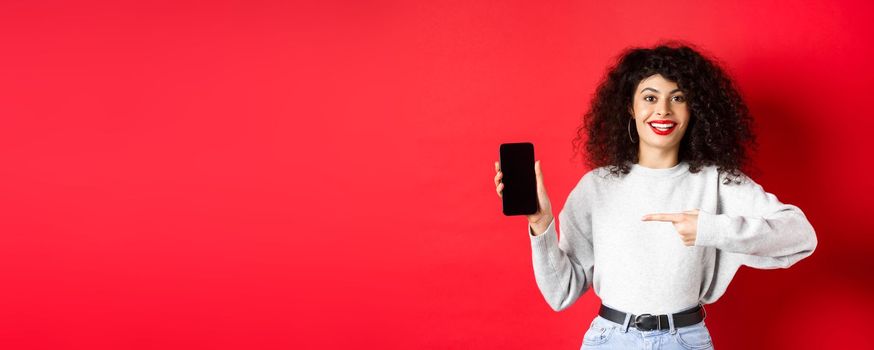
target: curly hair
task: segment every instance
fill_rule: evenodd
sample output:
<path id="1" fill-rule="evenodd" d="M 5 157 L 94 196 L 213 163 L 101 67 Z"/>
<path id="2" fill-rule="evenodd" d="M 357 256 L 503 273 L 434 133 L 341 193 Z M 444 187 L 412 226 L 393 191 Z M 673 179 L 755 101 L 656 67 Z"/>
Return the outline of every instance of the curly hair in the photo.
<path id="1" fill-rule="evenodd" d="M 584 144 L 589 167 L 608 167 L 612 175 L 628 174 L 632 163 L 638 163 L 638 146 L 630 140 L 626 123 L 631 117 L 629 111 L 637 85 L 644 79 L 659 73 L 666 79 L 676 83 L 685 95 L 690 114 L 689 126 L 680 143 L 678 159 L 689 163 L 689 171 L 696 174 L 704 166 L 715 165 L 720 173 L 736 178 L 741 178 L 745 169 L 750 167 L 748 155 L 757 145 L 753 129 L 753 119 L 739 91 L 728 75 L 715 59 L 705 57 L 689 44 L 673 41 L 663 42 L 652 48 L 631 47 L 623 50 L 614 66 L 610 67 L 592 97 L 590 109 L 583 117 L 573 142 L 575 154 L 583 150 L 583 137 L 588 136 Z M 635 127 L 632 133 L 637 134 Z"/>

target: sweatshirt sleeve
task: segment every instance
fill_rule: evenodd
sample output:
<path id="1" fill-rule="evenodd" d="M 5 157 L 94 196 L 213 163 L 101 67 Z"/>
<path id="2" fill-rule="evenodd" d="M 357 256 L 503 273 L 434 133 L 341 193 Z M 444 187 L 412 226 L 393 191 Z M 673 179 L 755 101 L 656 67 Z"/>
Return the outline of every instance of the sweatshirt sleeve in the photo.
<path id="1" fill-rule="evenodd" d="M 531 241 L 534 273 L 537 285 L 548 304 L 554 311 L 561 311 L 573 304 L 592 285 L 593 267 L 593 256 L 590 209 L 582 190 L 584 185 L 582 180 L 579 185 L 572 191 L 559 215 L 559 225 L 561 232 L 561 239 L 557 239 L 556 224 L 554 218 L 542 235 L 534 236 L 530 226 L 526 223 Z"/>
<path id="2" fill-rule="evenodd" d="M 699 210 L 697 228 L 696 246 L 712 247 L 728 252 L 742 254 L 742 264 L 752 267 L 763 269 L 787 268 L 813 253 L 817 244 L 815 231 L 803 212 L 797 206 L 783 203 L 774 195 L 765 191 L 763 187 L 745 175 L 741 175 L 742 183 L 718 184 L 719 214 Z"/>

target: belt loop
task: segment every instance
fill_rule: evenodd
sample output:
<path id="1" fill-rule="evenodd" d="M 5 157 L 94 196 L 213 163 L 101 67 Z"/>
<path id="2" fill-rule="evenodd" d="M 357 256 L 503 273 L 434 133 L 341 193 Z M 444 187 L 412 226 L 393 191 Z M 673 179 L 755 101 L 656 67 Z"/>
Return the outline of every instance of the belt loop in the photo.
<path id="1" fill-rule="evenodd" d="M 672 313 L 667 314 L 670 328 L 670 334 L 676 334 L 677 331 L 674 324 L 674 317 L 673 319 L 674 314 Z"/>
<path id="2" fill-rule="evenodd" d="M 626 313 L 626 315 L 625 319 L 621 328 L 621 330 L 623 333 L 627 332 L 629 326 L 629 322 L 631 318 L 631 313 Z"/>

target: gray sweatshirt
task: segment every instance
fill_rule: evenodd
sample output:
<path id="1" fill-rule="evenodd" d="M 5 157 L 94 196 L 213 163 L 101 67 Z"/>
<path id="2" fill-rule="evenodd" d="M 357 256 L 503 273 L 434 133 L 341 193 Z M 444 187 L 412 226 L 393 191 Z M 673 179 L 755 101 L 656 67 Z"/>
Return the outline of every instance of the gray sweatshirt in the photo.
<path id="1" fill-rule="evenodd" d="M 528 226 L 536 283 L 550 307 L 557 312 L 567 308 L 592 286 L 604 304 L 625 312 L 659 314 L 674 313 L 697 305 L 713 303 L 722 296 L 740 265 L 761 269 L 787 268 L 814 252 L 817 242 L 814 229 L 798 206 L 783 203 L 743 173 L 742 183 L 723 184 L 728 175 L 718 172 L 715 166 L 705 167 L 697 173 L 690 173 L 688 163 L 684 161 L 671 168 L 655 169 L 633 164 L 630 174 L 613 177 L 605 167 L 594 169 L 585 174 L 570 193 L 558 218 L 561 236 L 558 240 L 554 219 L 543 234 L 536 237 Z M 644 214 L 679 212 L 699 208 L 696 240 L 694 246 L 685 246 L 671 222 L 640 220 Z"/>

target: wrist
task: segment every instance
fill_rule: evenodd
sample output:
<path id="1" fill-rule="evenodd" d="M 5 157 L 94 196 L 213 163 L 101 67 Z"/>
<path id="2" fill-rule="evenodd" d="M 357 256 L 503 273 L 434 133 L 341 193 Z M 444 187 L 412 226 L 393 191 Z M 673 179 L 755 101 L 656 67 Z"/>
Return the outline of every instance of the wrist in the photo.
<path id="1" fill-rule="evenodd" d="M 551 213 L 546 213 L 536 220 L 529 223 L 535 236 L 537 236 L 545 232 L 551 222 L 553 218 Z"/>

